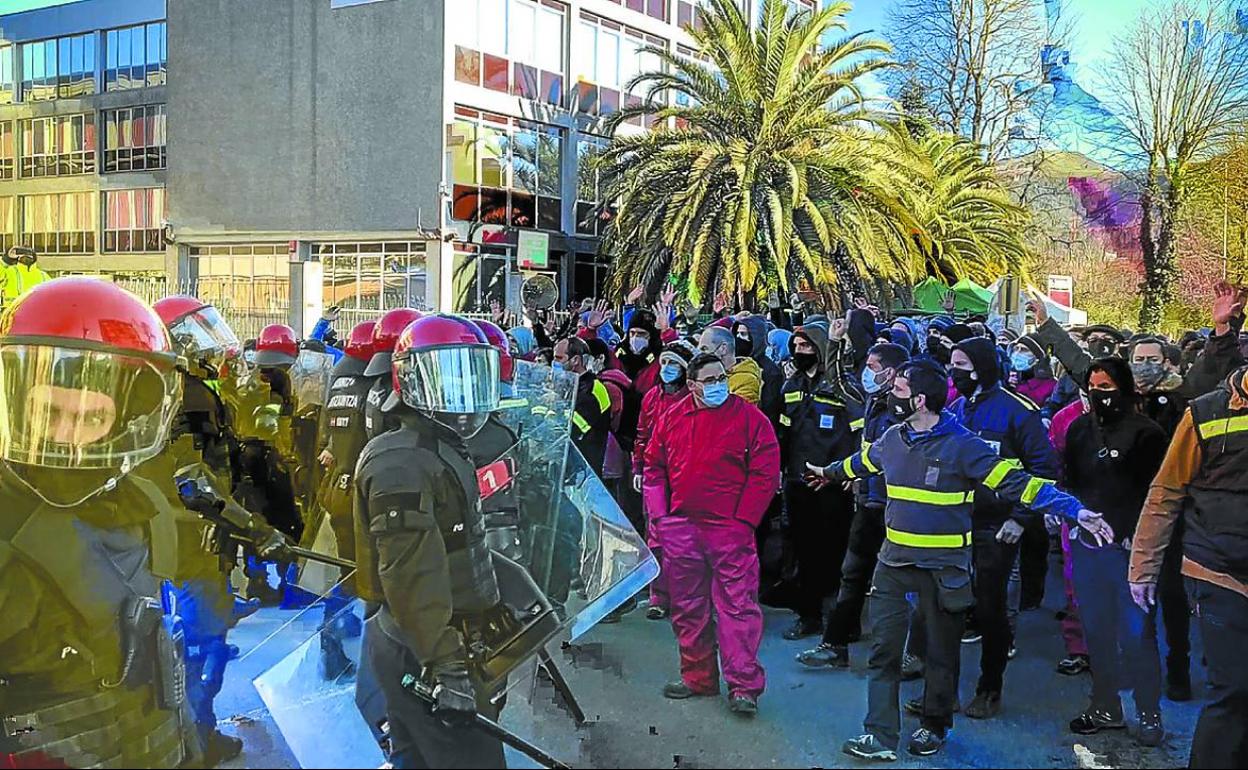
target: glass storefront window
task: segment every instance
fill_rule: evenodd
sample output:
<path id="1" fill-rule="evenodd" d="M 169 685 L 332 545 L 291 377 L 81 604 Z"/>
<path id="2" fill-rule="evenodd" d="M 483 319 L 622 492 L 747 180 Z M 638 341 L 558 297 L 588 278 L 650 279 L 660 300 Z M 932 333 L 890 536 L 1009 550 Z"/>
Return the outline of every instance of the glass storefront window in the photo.
<path id="1" fill-rule="evenodd" d="M 559 231 L 561 227 L 560 172 L 562 130 L 553 126 L 485 113 L 466 108 L 456 108 L 457 118 L 447 129 L 448 169 L 453 184 L 451 214 L 453 220 Z"/>
<path id="2" fill-rule="evenodd" d="M 241 339 L 255 338 L 265 325 L 288 322 L 290 305 L 288 247 L 286 243 L 274 244 L 245 244 L 225 246 L 191 246 L 188 251 L 190 258 L 190 277 L 184 290 L 205 302 L 214 305 Z"/>
<path id="3" fill-rule="evenodd" d="M 386 310 L 403 307 L 423 308 L 427 306 L 427 271 L 426 258 L 428 243 L 421 241 L 342 243 L 316 244 L 312 252 L 319 257 L 323 267 L 323 301 L 325 306 L 338 305 L 342 310 L 344 318 L 343 327 L 348 328 L 356 323 L 373 319 Z"/>

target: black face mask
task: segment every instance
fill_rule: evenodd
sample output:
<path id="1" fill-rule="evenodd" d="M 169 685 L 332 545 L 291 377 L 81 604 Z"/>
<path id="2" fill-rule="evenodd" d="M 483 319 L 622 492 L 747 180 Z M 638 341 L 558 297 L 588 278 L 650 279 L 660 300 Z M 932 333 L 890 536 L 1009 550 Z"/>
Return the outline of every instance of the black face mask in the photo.
<path id="1" fill-rule="evenodd" d="M 1089 343 L 1089 353 L 1095 358 L 1099 358 L 1110 357 L 1116 354 L 1117 346 L 1112 340 L 1098 340 Z"/>
<path id="2" fill-rule="evenodd" d="M 818 366 L 819 360 L 817 355 L 813 353 L 794 353 L 792 359 L 798 371 L 802 372 L 806 372 Z"/>
<path id="3" fill-rule="evenodd" d="M 738 357 L 750 357 L 753 350 L 753 345 L 751 340 L 739 337 L 735 337 L 735 355 Z"/>
<path id="4" fill-rule="evenodd" d="M 943 365 L 948 367 L 951 357 L 951 350 L 944 345 L 939 337 L 929 337 L 927 343 L 928 351 L 932 358 Z"/>
<path id="5" fill-rule="evenodd" d="M 1089 401 L 1093 411 L 1100 421 L 1104 423 L 1110 423 L 1118 421 L 1127 413 L 1128 403 L 1124 394 L 1120 391 L 1102 391 L 1094 390 L 1089 393 Z"/>
<path id="6" fill-rule="evenodd" d="M 913 402 L 913 398 L 908 398 L 904 399 L 896 396 L 890 393 L 888 397 L 888 407 L 890 414 L 900 420 L 904 421 L 916 413 L 917 410 Z"/>
<path id="7" fill-rule="evenodd" d="M 968 370 L 954 369 L 949 371 L 955 387 L 958 392 L 965 397 L 969 397 L 974 394 L 979 384 L 977 380 L 973 378 L 974 373 Z"/>

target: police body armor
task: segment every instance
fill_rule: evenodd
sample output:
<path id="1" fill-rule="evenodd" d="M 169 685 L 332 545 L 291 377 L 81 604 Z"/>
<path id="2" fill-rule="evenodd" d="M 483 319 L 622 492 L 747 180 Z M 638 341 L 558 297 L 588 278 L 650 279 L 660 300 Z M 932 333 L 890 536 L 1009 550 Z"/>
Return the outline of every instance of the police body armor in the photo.
<path id="1" fill-rule="evenodd" d="M 175 767 L 199 752 L 187 708 L 180 628 L 163 616 L 159 598 L 159 580 L 177 577 L 177 526 L 167 498 L 152 482 L 132 476 L 124 478 L 113 491 L 101 493 L 69 511 L 44 504 L 7 470 L 0 470 L 0 502 L 7 514 L 0 521 L 0 609 L 5 620 L 0 643 L 0 766 L 58 763 L 73 767 Z"/>
<path id="2" fill-rule="evenodd" d="M 1248 411 L 1232 412 L 1230 390 L 1221 389 L 1191 402 L 1191 413 L 1202 452 L 1201 465 L 1188 488 L 1188 506 L 1185 512 L 1184 553 L 1191 559 L 1212 570 L 1232 575 L 1239 580 L 1248 582 Z"/>
<path id="3" fill-rule="evenodd" d="M 388 398 L 393 392 L 393 385 L 391 375 L 387 373 L 376 378 L 368 391 L 365 408 L 365 430 L 368 439 L 372 439 L 385 433 L 398 429 L 401 422 L 393 414 L 385 412 L 382 408 Z"/>
<path id="4" fill-rule="evenodd" d="M 366 363 L 345 355 L 334 369 L 322 424 L 324 433 L 321 443 L 333 456 L 333 462 L 322 478 L 318 494 L 319 507 L 328 515 L 340 554 L 348 558 L 354 558 L 354 534 L 351 519 L 353 482 L 357 462 L 368 438 L 365 426 L 365 410 L 369 392 L 376 378 L 363 376 Z"/>

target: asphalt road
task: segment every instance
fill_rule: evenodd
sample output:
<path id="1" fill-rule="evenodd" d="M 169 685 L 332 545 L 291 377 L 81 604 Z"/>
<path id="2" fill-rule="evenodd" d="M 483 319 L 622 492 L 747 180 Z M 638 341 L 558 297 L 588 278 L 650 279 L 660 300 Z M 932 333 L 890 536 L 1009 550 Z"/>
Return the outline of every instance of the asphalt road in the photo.
<path id="1" fill-rule="evenodd" d="M 863 764 L 840 753 L 841 742 L 860 733 L 865 708 L 867 643 L 852 647 L 853 667 L 848 671 L 806 671 L 793 660 L 796 653 L 818 640 L 788 642 L 780 638 L 792 615 L 768 608 L 761 656 L 769 678 L 758 716 L 750 722 L 729 714 L 725 698 L 672 702 L 660 696 L 662 684 L 677 675 L 676 645 L 669 623 L 645 620 L 643 610 L 630 614 L 618 625 L 600 626 L 555 656 L 588 716 L 588 724 L 577 727 L 550 684 L 529 682 L 512 690 L 502 722 L 573 766 L 683 768 L 736 767 L 855 767 Z M 1003 714 L 990 721 L 959 720 L 943 753 L 923 760 L 902 754 L 900 767 L 1185 767 L 1199 702 L 1162 704 L 1168 737 L 1160 749 L 1139 749 L 1127 733 L 1073 736 L 1065 726 L 1086 704 L 1091 679 L 1057 675 L 1053 668 L 1063 651 L 1054 613 L 1061 589 L 1053 583 L 1045 608 L 1020 617 L 1019 654 L 1007 671 Z M 295 767 L 299 766 L 251 681 L 278 661 L 274 643 L 256 646 L 287 622 L 294 613 L 266 610 L 240 624 L 232 639 L 245 653 L 228 668 L 226 686 L 217 704 L 223 730 L 243 737 L 245 753 L 228 767 Z M 980 646 L 964 645 L 962 690 L 965 701 L 973 694 Z M 330 728 L 314 733 L 327 750 L 342 751 L 347 730 L 331 719 Z M 1193 673 L 1198 700 L 1204 694 L 1204 674 L 1197 651 Z M 301 707 L 309 720 L 329 711 L 312 699 Z M 534 767 L 530 761 L 509 751 L 511 767 Z M 360 752 L 349 765 L 369 767 L 372 755 Z M 920 682 L 903 685 L 903 698 L 919 694 Z M 913 718 L 903 720 L 903 732 L 918 726 Z M 1123 694 L 1126 713 L 1134 714 L 1128 694 Z"/>

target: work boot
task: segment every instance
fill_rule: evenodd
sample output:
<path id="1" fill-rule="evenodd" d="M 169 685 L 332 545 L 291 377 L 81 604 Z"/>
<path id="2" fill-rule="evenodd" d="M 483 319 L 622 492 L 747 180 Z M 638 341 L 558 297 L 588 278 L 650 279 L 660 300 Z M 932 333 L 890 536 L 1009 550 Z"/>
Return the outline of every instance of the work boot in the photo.
<path id="1" fill-rule="evenodd" d="M 923 660 L 917 656 L 905 653 L 902 660 L 901 675 L 901 681 L 912 681 L 922 678 L 925 672 L 925 665 Z"/>
<path id="2" fill-rule="evenodd" d="M 1159 747 L 1164 739 L 1165 734 L 1160 713 L 1138 713 L 1139 733 L 1136 741 L 1141 745 L 1147 747 Z"/>
<path id="3" fill-rule="evenodd" d="M 823 643 L 817 647 L 800 653 L 796 657 L 797 662 L 811 668 L 832 668 L 845 669 L 849 667 L 848 650 L 847 646 L 836 646 Z"/>
<path id="4" fill-rule="evenodd" d="M 962 634 L 961 641 L 964 644 L 974 644 L 979 643 L 982 639 L 982 633 L 976 629 L 967 627 Z"/>
<path id="5" fill-rule="evenodd" d="M 1095 734 L 1105 730 L 1117 730 L 1127 728 L 1120 707 L 1114 711 L 1091 707 L 1075 719 L 1071 721 L 1069 726 L 1071 731 L 1076 734 L 1087 735 Z"/>
<path id="6" fill-rule="evenodd" d="M 1001 707 L 1001 692 L 979 692 L 965 710 L 966 717 L 976 719 L 988 719 L 1000 713 Z"/>
<path id="7" fill-rule="evenodd" d="M 665 684 L 663 688 L 663 693 L 664 697 L 675 700 L 681 700 L 699 697 L 709 697 L 718 695 L 719 691 L 717 687 L 711 691 L 701 692 L 693 690 L 681 680 Z"/>
<path id="8" fill-rule="evenodd" d="M 885 762 L 897 762 L 896 752 L 883 746 L 874 735 L 866 734 L 845 742 L 842 747 L 842 752 L 850 756 L 862 759 Z"/>
<path id="9" fill-rule="evenodd" d="M 748 718 L 752 718 L 756 715 L 758 710 L 757 701 L 754 697 L 743 694 L 736 694 L 731 697 L 730 702 L 730 711 L 737 715 Z"/>
<path id="10" fill-rule="evenodd" d="M 944 731 L 937 731 L 921 727 L 912 734 L 909 741 L 908 748 L 909 753 L 915 756 L 931 756 L 939 752 L 946 742 L 946 735 Z"/>
<path id="11" fill-rule="evenodd" d="M 668 610 L 662 607 L 655 605 L 657 606 L 651 606 L 647 609 L 646 618 L 650 620 L 663 620 L 667 618 L 669 614 Z"/>
<path id="12" fill-rule="evenodd" d="M 204 741 L 204 766 L 211 768 L 230 761 L 236 758 L 242 753 L 243 743 L 240 739 L 225 735 L 214 729 Z"/>
<path id="13" fill-rule="evenodd" d="M 782 635 L 784 639 L 791 641 L 822 634 L 823 629 L 820 621 L 811 621 L 798 618 Z"/>

